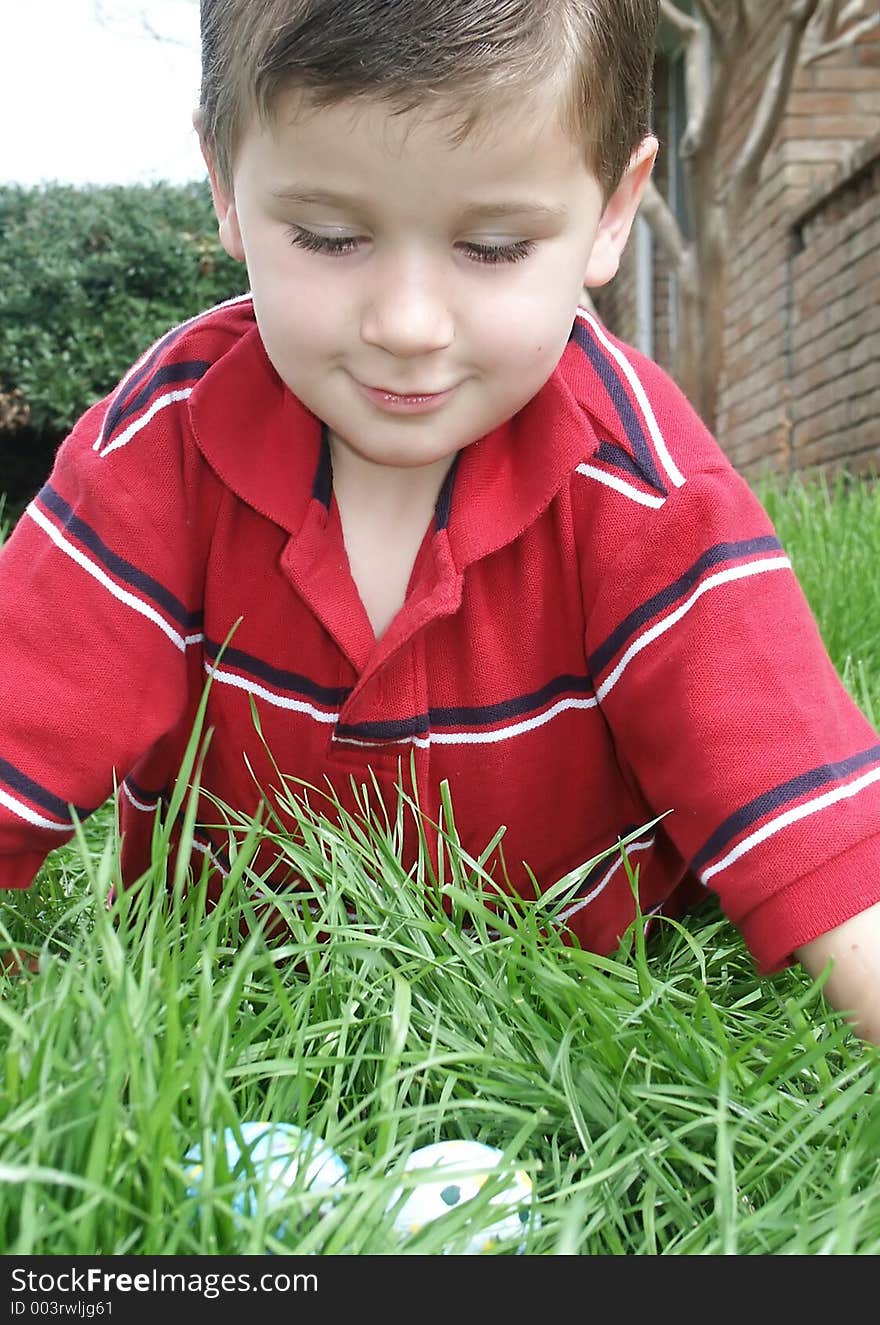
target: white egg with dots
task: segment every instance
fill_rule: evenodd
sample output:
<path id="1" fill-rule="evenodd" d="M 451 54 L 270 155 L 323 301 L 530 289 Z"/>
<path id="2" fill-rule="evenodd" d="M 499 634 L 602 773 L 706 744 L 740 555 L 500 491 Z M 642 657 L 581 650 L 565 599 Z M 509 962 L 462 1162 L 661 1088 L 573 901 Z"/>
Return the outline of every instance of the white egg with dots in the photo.
<path id="1" fill-rule="evenodd" d="M 309 1131 L 292 1124 L 277 1122 L 242 1122 L 237 1129 L 229 1127 L 213 1139 L 215 1155 L 213 1185 L 221 1193 L 230 1186 L 217 1162 L 216 1154 L 222 1148 L 230 1180 L 235 1185 L 231 1205 L 237 1215 L 252 1217 L 261 1212 L 272 1214 L 293 1189 L 324 1196 L 328 1199 L 315 1205 L 319 1214 L 325 1213 L 347 1178 L 347 1166 L 333 1148 Z M 184 1171 L 188 1182 L 187 1197 L 202 1198 L 205 1194 L 205 1165 L 201 1145 L 195 1144 L 184 1156 Z M 269 1229 L 275 1237 L 283 1237 L 289 1226 L 287 1217 Z"/>
<path id="2" fill-rule="evenodd" d="M 491 1178 L 495 1189 L 483 1207 L 475 1207 L 470 1218 L 450 1229 L 448 1250 L 470 1254 L 482 1254 L 509 1248 L 521 1254 L 525 1248 L 527 1231 L 538 1226 L 539 1216 L 535 1210 L 532 1182 L 522 1169 L 503 1177 L 504 1153 L 496 1148 L 473 1140 L 451 1139 L 427 1145 L 412 1152 L 402 1168 L 408 1178 L 395 1192 L 389 1205 L 395 1230 L 400 1234 L 415 1236 L 428 1223 L 448 1217 L 452 1211 L 459 1211 L 477 1197 Z"/>

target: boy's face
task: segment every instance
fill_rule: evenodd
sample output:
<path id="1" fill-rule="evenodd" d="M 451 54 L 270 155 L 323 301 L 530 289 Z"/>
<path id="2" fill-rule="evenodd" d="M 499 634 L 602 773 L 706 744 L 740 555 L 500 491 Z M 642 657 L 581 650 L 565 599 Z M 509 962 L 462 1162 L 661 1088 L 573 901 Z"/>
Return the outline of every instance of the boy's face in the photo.
<path id="1" fill-rule="evenodd" d="M 287 386 L 330 428 L 332 439 L 373 464 L 401 468 L 439 463 L 511 417 L 546 383 L 566 345 L 583 285 L 601 285 L 614 274 L 656 151 L 656 142 L 647 139 L 614 197 L 604 208 L 601 187 L 584 163 L 582 149 L 562 131 L 549 103 L 534 99 L 515 114 L 498 115 L 490 132 L 450 146 L 448 125 L 417 113 L 394 117 L 382 102 L 350 103 L 314 112 L 293 92 L 278 103 L 272 125 L 251 124 L 238 146 L 231 193 L 211 174 L 222 242 L 229 253 L 247 264 L 258 324 L 270 360 Z"/>

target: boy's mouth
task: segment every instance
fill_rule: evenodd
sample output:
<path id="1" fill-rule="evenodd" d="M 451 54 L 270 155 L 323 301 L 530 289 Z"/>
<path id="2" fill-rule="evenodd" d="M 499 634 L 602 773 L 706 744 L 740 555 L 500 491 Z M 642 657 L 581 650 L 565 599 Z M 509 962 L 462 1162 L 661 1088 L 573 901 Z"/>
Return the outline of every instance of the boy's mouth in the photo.
<path id="1" fill-rule="evenodd" d="M 392 412 L 417 412 L 426 411 L 439 407 L 454 391 L 455 387 L 438 392 L 423 392 L 399 393 L 380 387 L 373 387 L 358 383 L 362 391 L 370 401 L 381 409 Z"/>

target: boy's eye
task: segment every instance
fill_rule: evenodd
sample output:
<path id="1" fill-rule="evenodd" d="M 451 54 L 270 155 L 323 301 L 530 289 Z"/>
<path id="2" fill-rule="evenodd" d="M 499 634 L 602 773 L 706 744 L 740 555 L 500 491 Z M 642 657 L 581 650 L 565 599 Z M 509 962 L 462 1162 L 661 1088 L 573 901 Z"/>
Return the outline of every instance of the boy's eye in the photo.
<path id="1" fill-rule="evenodd" d="M 308 251 L 333 256 L 344 256 L 355 252 L 360 242 L 360 236 L 324 236 L 298 226 L 290 226 L 287 231 L 292 244 Z M 485 264 L 514 263 L 528 257 L 536 247 L 535 240 L 522 240 L 500 245 L 487 245 L 470 242 L 461 244 L 461 249 L 474 262 Z"/>
<path id="2" fill-rule="evenodd" d="M 311 252 L 334 255 L 345 255 L 355 251 L 358 243 L 358 236 L 344 236 L 338 237 L 324 236 L 297 226 L 289 226 L 288 231 L 289 237 L 292 244 Z"/>
<path id="3" fill-rule="evenodd" d="M 519 261 L 527 257 L 535 250 L 536 244 L 535 240 L 523 240 L 501 245 L 485 245 L 470 243 L 462 245 L 469 257 L 478 262 L 491 264 L 496 263 L 510 263 Z"/>

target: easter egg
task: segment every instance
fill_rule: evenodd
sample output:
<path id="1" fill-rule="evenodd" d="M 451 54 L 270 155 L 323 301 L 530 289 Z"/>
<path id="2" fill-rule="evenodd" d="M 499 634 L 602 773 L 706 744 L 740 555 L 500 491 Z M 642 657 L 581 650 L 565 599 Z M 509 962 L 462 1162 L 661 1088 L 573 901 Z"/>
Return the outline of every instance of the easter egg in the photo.
<path id="1" fill-rule="evenodd" d="M 332 1148 L 312 1133 L 295 1125 L 278 1122 L 242 1122 L 237 1130 L 242 1142 L 230 1126 L 213 1138 L 215 1153 L 223 1147 L 230 1183 L 226 1179 L 215 1158 L 214 1184 L 219 1190 L 227 1189 L 233 1210 L 239 1215 L 250 1216 L 276 1209 L 292 1189 L 328 1195 L 318 1206 L 319 1213 L 326 1213 L 333 1195 L 346 1180 L 348 1167 Z M 205 1169 L 201 1145 L 195 1144 L 184 1156 L 184 1170 L 188 1181 L 187 1195 L 198 1198 L 204 1194 Z M 284 1220 L 270 1231 L 276 1236 L 282 1236 L 288 1227 Z"/>
<path id="2" fill-rule="evenodd" d="M 428 1145 L 411 1152 L 402 1169 L 409 1179 L 395 1192 L 389 1207 L 393 1212 L 393 1225 L 398 1234 L 414 1235 L 427 1224 L 460 1209 L 475 1198 L 489 1179 L 496 1176 L 496 1189 L 487 1204 L 473 1212 L 472 1218 L 466 1221 L 467 1243 L 462 1249 L 464 1254 L 490 1253 L 502 1244 L 515 1244 L 515 1250 L 523 1252 L 528 1226 L 537 1226 L 538 1216 L 533 1210 L 533 1193 L 531 1180 L 525 1172 L 518 1170 L 503 1177 L 496 1172 L 504 1161 L 503 1151 L 473 1140 L 453 1139 Z M 463 1228 L 457 1219 L 449 1235 L 457 1250 Z"/>

